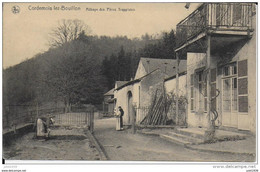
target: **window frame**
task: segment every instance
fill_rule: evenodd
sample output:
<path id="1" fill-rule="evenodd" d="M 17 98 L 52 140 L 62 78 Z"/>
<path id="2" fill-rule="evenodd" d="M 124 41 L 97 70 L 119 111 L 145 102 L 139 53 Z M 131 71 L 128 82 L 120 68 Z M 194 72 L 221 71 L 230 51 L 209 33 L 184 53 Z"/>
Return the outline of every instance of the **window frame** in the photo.
<path id="1" fill-rule="evenodd" d="M 208 99 L 207 90 L 207 86 L 206 82 L 203 81 L 204 76 L 205 78 L 205 74 L 204 70 L 198 70 L 197 72 L 196 70 L 197 81 L 198 91 L 197 89 L 198 99 L 198 104 L 199 102 L 198 111 L 203 110 L 204 113 L 207 113 L 207 103 Z M 201 86 L 201 91 L 200 88 L 200 84 Z M 202 110 L 201 108 L 202 106 Z M 200 97 L 201 96 L 203 97 Z M 200 100 L 201 99 L 203 100 Z"/>
<path id="2" fill-rule="evenodd" d="M 238 62 L 231 62 L 233 63 L 226 64 L 226 65 L 222 67 L 222 111 L 226 113 L 237 113 L 239 110 L 238 97 Z M 230 83 L 230 111 L 225 110 L 224 107 L 224 81 L 226 80 L 229 79 Z M 235 88 L 237 93 L 236 96 L 236 110 L 233 109 L 233 90 L 233 80 L 236 80 L 236 83 L 234 85 L 236 84 L 236 88 Z M 225 73 L 228 66 L 228 75 L 225 75 Z"/>

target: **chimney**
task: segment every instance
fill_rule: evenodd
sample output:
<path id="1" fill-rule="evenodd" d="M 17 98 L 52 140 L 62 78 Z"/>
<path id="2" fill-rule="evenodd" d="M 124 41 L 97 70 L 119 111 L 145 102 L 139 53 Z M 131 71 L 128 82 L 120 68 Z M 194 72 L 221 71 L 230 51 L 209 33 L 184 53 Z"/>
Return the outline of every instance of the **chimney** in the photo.
<path id="1" fill-rule="evenodd" d="M 190 3 L 186 3 L 185 8 L 188 9 L 189 9 L 190 5 Z"/>

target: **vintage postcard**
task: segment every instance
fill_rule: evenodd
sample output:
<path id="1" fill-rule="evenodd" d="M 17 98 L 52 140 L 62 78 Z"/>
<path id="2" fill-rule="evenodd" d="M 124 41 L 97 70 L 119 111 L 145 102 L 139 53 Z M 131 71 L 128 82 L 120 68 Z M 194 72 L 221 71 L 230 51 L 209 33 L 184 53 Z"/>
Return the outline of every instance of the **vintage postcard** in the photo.
<path id="1" fill-rule="evenodd" d="M 105 162 L 168 163 L 172 164 L 185 163 L 209 163 L 217 170 L 230 168 L 245 171 L 257 171 L 257 108 L 256 104 L 257 94 L 257 55 L 256 51 L 257 33 L 256 21 L 257 17 L 257 2 L 226 2 L 182 3 L 167 2 L 163 3 L 103 3 L 71 3 L 67 2 L 43 3 L 23 2 L 25 3 L 5 2 L 2 4 L 3 16 L 2 22 L 3 34 L 3 63 L 2 133 L 3 137 L 2 156 L 4 164 L 20 162 L 50 162 L 58 160 L 87 163 Z"/>

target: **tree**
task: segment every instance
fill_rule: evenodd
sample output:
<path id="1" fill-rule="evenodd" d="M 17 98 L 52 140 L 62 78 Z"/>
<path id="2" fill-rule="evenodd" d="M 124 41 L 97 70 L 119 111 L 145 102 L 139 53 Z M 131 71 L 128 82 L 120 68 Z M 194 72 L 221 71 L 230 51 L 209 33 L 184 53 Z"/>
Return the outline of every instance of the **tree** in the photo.
<path id="1" fill-rule="evenodd" d="M 142 39 L 146 40 L 147 43 L 146 44 L 144 48 L 140 49 L 139 54 L 143 57 L 157 58 L 166 59 L 176 59 L 174 50 L 176 46 L 176 36 L 173 29 L 169 32 L 163 32 L 161 35 L 160 39 L 150 39 L 148 35 L 143 36 Z"/>
<path id="2" fill-rule="evenodd" d="M 62 100 L 63 100 L 66 107 L 79 102 L 96 104 L 101 102 L 104 89 L 103 85 L 104 79 L 101 74 L 101 68 L 99 62 L 95 58 L 93 48 L 91 45 L 86 44 L 80 40 L 75 40 L 53 50 L 52 50 L 51 54 L 52 58 L 48 58 L 46 61 L 46 65 L 47 67 L 44 72 L 44 80 L 46 87 L 53 96 Z"/>
<path id="3" fill-rule="evenodd" d="M 177 58 L 175 56 L 174 48 L 176 47 L 176 36 L 173 29 L 169 33 L 165 32 L 164 31 L 163 35 L 162 50 L 160 50 L 164 52 L 164 59 L 165 58 L 169 58 L 173 59 Z M 164 48 L 164 51 L 163 50 Z"/>
<path id="4" fill-rule="evenodd" d="M 52 31 L 50 34 L 50 46 L 53 47 L 58 47 L 63 45 L 71 41 L 78 39 L 79 36 L 83 34 L 88 34 L 90 33 L 90 29 L 83 21 L 75 19 L 76 20 L 64 20 L 64 19 L 58 22 L 58 26 L 54 29 Z"/>

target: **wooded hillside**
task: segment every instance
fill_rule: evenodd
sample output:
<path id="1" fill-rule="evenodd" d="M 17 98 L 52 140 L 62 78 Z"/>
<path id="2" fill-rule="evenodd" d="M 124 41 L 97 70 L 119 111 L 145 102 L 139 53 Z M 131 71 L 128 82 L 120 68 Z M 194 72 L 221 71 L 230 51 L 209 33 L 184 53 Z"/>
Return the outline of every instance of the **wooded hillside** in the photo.
<path id="1" fill-rule="evenodd" d="M 100 104 L 103 99 L 103 94 L 114 86 L 115 81 L 120 80 L 129 80 L 134 76 L 140 57 L 163 58 L 175 58 L 173 52 L 175 44 L 175 33 L 172 31 L 168 33 L 162 33 L 160 38 L 156 38 L 147 34 L 140 38 L 130 39 L 125 36 L 110 37 L 106 36 L 88 36 L 83 32 L 75 39 L 64 43 L 60 46 L 53 47 L 44 53 L 38 54 L 31 58 L 19 64 L 3 70 L 3 105 L 10 105 L 33 104 L 36 102 L 40 104 L 45 102 L 62 101 L 66 104 L 74 104 L 79 103 L 90 104 Z"/>

